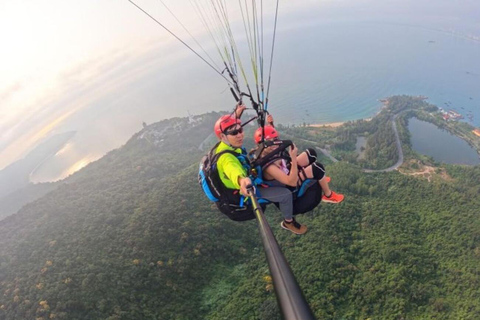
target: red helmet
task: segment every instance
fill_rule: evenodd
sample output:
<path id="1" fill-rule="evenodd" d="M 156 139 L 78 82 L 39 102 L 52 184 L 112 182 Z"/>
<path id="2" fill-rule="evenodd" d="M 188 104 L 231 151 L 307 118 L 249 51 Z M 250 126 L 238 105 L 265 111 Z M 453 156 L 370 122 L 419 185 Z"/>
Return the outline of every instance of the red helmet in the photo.
<path id="1" fill-rule="evenodd" d="M 237 124 L 241 124 L 241 120 L 231 115 L 223 115 L 225 116 L 220 117 L 215 124 L 214 129 L 214 131 L 219 140 L 220 138 L 221 140 L 221 133 L 224 133 L 226 129 Z"/>
<path id="2" fill-rule="evenodd" d="M 279 137 L 278 132 L 273 126 L 269 125 L 266 125 L 262 131 L 262 128 L 261 127 L 256 130 L 254 134 L 254 140 L 257 144 L 261 142 L 262 140 L 262 132 L 263 130 L 265 135 L 265 140 L 267 140 L 277 138 Z"/>

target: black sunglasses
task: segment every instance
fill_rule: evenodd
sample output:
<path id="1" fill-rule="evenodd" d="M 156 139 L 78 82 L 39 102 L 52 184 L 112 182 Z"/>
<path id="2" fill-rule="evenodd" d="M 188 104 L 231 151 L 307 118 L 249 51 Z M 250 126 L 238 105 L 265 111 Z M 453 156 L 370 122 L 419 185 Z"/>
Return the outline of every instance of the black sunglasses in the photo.
<path id="1" fill-rule="evenodd" d="M 240 128 L 231 130 L 230 131 L 226 131 L 225 133 L 226 135 L 230 135 L 235 136 L 240 133 L 243 133 L 243 129 L 241 126 Z"/>

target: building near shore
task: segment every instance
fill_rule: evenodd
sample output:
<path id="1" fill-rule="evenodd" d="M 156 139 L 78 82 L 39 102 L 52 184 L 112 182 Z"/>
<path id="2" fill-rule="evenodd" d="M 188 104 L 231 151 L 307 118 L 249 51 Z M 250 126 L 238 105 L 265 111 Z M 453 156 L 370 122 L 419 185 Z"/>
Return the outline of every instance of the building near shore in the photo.
<path id="1" fill-rule="evenodd" d="M 452 120 L 456 120 L 463 119 L 463 115 L 459 113 L 454 110 L 450 110 L 446 111 L 444 109 L 440 108 L 439 109 L 442 114 L 442 116 L 445 121 Z"/>
<path id="2" fill-rule="evenodd" d="M 480 129 L 477 128 L 477 129 L 472 130 L 472 132 L 476 135 L 480 137 Z"/>

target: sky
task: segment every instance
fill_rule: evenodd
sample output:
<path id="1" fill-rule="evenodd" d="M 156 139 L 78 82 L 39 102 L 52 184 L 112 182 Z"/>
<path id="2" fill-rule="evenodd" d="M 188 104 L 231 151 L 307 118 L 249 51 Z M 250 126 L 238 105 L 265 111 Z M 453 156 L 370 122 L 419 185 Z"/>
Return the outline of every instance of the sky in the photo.
<path id="1" fill-rule="evenodd" d="M 186 116 L 187 111 L 199 113 L 211 110 L 226 110 L 222 105 L 225 96 L 213 98 L 210 105 L 196 106 L 195 97 L 218 94 L 225 91 L 225 84 L 219 76 L 209 92 L 196 91 L 203 72 L 213 72 L 200 60 L 182 66 L 181 61 L 193 54 L 174 38 L 127 0 L 77 0 L 71 1 L 49 0 L 0 0 L 0 39 L 2 46 L 0 53 L 0 169 L 23 157 L 36 145 L 53 134 L 73 130 L 87 143 L 68 146 L 61 152 L 79 158 L 61 176 L 67 175 L 124 143 L 136 131 L 140 130 L 142 121 L 152 122 L 175 116 Z M 439 22 L 431 27 L 447 30 L 464 18 L 477 23 L 468 24 L 470 29 L 460 31 L 465 34 L 479 34 L 480 6 L 473 0 L 452 1 L 440 0 L 434 3 L 424 0 L 389 1 L 367 0 L 298 0 L 280 2 L 279 30 L 283 30 L 319 19 L 339 19 L 353 15 L 400 23 L 409 23 L 412 16 L 418 21 L 427 16 Z M 190 8 L 190 1 L 137 0 L 137 4 L 180 35 L 184 39 L 189 39 L 163 5 L 167 5 L 195 36 L 200 38 L 204 29 Z M 164 101 L 158 101 L 156 97 L 139 96 L 139 92 L 165 90 Z M 184 107 L 152 111 L 162 102 L 175 103 Z M 275 1 L 265 1 L 265 12 L 273 13 Z M 126 105 L 139 104 L 137 112 L 133 113 Z M 152 70 L 162 70 L 161 74 L 153 74 Z M 146 79 L 143 84 L 136 83 L 140 79 Z"/>
<path id="2" fill-rule="evenodd" d="M 117 90 L 147 73 L 153 63 L 168 65 L 190 53 L 183 48 L 180 52 L 178 42 L 128 1 L 111 0 L 101 1 L 20 0 L 12 1 L 1 0 L 0 5 L 0 38 L 3 43 L 0 55 L 0 169 L 20 158 L 43 138 L 53 133 L 65 123 L 100 101 L 112 95 L 123 95 Z M 165 13 L 165 9 L 160 1 L 138 1 L 139 5 L 164 23 L 173 26 L 171 16 Z M 182 22 L 188 20 L 190 13 L 185 13 L 184 5 L 167 4 Z M 162 52 L 161 59 L 153 53 Z"/>
<path id="3" fill-rule="evenodd" d="M 128 90 L 135 91 L 128 85 L 145 76 L 151 70 L 170 66 L 192 53 L 184 47 L 172 36 L 127 0 L 96 0 L 74 1 L 48 0 L 0 0 L 0 38 L 3 43 L 0 53 L 0 169 L 25 156 L 33 147 L 52 134 L 69 130 L 88 129 L 88 122 L 98 130 L 97 135 L 103 135 L 110 149 L 117 147 L 136 131 L 126 127 L 128 134 L 117 134 L 123 124 L 134 121 L 139 125 L 145 120 L 159 120 L 171 116 L 187 116 L 186 112 L 152 116 L 144 113 L 140 115 L 122 114 L 121 105 L 118 110 L 110 110 L 115 116 L 115 124 L 110 124 L 111 132 L 104 132 L 108 128 L 107 119 L 104 126 L 91 122 L 100 117 L 100 104 L 114 104 L 115 100 L 129 100 Z M 204 30 L 191 8 L 190 1 L 167 1 L 139 0 L 135 3 L 184 39 L 188 38 L 168 10 L 174 13 L 195 37 Z M 93 151 L 78 163 L 86 163 L 103 155 L 108 148 L 91 146 Z M 205 68 L 199 59 L 192 68 Z M 295 7 L 310 5 L 309 1 L 301 1 Z M 266 5 L 274 1 L 266 1 L 265 10 L 274 11 Z M 172 77 L 181 82 L 181 77 L 173 73 Z M 148 101 L 152 108 L 154 102 Z"/>
<path id="4" fill-rule="evenodd" d="M 141 71 L 139 65 L 131 65 L 132 61 L 142 56 L 151 49 L 151 37 L 155 36 L 161 46 L 163 40 L 166 44 L 170 39 L 163 39 L 159 33 L 138 32 L 143 29 L 149 30 L 149 20 L 140 19 L 130 3 L 119 1 L 59 1 L 55 0 L 25 1 L 10 1 L 6 2 L 2 0 L 0 7 L 0 38 L 4 44 L 0 56 L 1 65 L 0 74 L 0 168 L 17 159 L 43 138 L 47 136 L 67 120 L 113 90 L 123 81 Z M 124 67 L 130 64 L 129 71 Z"/>

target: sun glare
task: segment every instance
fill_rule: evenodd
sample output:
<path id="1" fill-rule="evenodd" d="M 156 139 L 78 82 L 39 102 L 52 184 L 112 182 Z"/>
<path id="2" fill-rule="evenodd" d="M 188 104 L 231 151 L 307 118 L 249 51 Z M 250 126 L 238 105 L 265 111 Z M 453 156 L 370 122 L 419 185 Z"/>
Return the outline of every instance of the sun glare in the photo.
<path id="1" fill-rule="evenodd" d="M 66 145 L 56 153 L 55 156 L 60 156 L 66 153 L 67 153 L 72 150 L 72 145 L 73 147 L 72 143 L 66 143 L 68 144 L 64 144 Z"/>
<path id="2" fill-rule="evenodd" d="M 62 172 L 62 174 L 55 180 L 60 180 L 65 178 L 71 175 L 87 166 L 90 163 L 101 157 L 99 156 L 91 154 L 79 160 L 72 165 L 67 169 Z"/>

